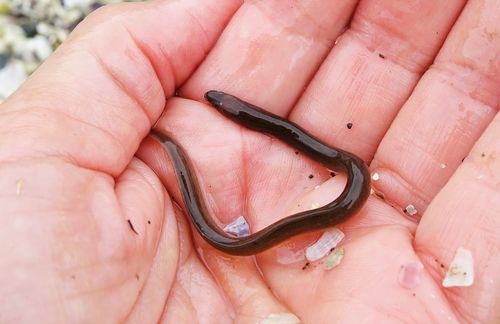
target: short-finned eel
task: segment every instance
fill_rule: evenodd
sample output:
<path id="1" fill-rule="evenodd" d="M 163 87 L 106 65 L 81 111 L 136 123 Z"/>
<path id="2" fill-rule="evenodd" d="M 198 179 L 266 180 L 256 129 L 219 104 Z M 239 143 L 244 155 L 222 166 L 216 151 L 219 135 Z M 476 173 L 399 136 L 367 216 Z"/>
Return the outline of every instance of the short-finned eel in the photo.
<path id="1" fill-rule="evenodd" d="M 300 212 L 284 218 L 254 233 L 244 237 L 235 237 L 226 233 L 214 222 L 204 202 L 194 170 L 189 159 L 180 145 L 168 136 L 156 130 L 151 131 L 151 135 L 161 143 L 172 161 L 186 208 L 194 226 L 202 237 L 210 244 L 221 251 L 234 255 L 253 255 L 264 251 L 296 235 L 311 231 L 334 226 L 352 216 L 366 201 L 370 191 L 370 178 L 368 170 L 364 162 L 357 156 L 328 145 L 318 140 L 296 124 L 228 94 L 218 91 L 210 91 L 205 94 L 205 98 L 220 112 L 232 120 L 252 130 L 269 134 L 285 142 L 290 146 L 302 152 L 314 160 L 319 162 L 329 169 L 345 172 L 348 178 L 346 186 L 341 194 L 332 202 L 316 209 Z"/>

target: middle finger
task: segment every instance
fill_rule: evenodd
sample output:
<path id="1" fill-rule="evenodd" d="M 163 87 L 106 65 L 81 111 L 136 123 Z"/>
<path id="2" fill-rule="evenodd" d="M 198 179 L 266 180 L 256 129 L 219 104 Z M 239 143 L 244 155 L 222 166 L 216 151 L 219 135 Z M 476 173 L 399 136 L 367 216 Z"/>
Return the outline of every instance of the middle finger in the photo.
<path id="1" fill-rule="evenodd" d="M 181 96 L 193 99 L 203 100 L 202 96 L 208 87 L 230 93 L 279 115 L 286 115 L 305 87 L 333 45 L 335 39 L 348 22 L 357 2 L 356 0 L 336 1 L 294 1 L 268 0 L 266 1 L 247 1 L 241 6 L 208 56 L 181 91 Z"/>

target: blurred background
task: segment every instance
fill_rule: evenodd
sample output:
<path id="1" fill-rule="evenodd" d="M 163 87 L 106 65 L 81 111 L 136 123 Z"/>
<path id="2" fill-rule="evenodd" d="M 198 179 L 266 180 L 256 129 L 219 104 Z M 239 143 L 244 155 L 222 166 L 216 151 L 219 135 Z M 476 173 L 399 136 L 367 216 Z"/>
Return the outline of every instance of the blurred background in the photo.
<path id="1" fill-rule="evenodd" d="M 112 3 L 139 1 L 137 0 L 0 0 L 0 102 L 17 89 L 22 82 L 65 40 L 71 30 L 87 15 L 92 11 L 104 5 Z"/>

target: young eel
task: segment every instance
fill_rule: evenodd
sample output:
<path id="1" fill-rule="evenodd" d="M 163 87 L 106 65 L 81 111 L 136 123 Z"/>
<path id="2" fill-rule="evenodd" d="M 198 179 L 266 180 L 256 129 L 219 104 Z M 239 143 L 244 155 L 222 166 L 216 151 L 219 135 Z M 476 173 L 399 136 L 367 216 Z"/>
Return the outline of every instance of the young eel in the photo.
<path id="1" fill-rule="evenodd" d="M 205 98 L 220 112 L 232 120 L 250 129 L 269 134 L 285 142 L 290 146 L 302 152 L 331 170 L 340 170 L 346 173 L 348 177 L 347 184 L 341 195 L 332 202 L 317 209 L 300 212 L 282 219 L 267 227 L 245 237 L 234 237 L 224 232 L 214 221 L 210 215 L 204 201 L 191 163 L 181 146 L 168 136 L 156 130 L 152 131 L 151 135 L 161 143 L 172 161 L 187 210 L 195 227 L 201 236 L 210 244 L 221 251 L 234 255 L 251 255 L 259 253 L 295 235 L 336 225 L 353 215 L 366 201 L 370 191 L 370 177 L 365 163 L 359 158 L 354 155 L 323 143 L 305 131 L 296 124 L 223 92 L 215 91 L 210 91 L 205 94 Z"/>

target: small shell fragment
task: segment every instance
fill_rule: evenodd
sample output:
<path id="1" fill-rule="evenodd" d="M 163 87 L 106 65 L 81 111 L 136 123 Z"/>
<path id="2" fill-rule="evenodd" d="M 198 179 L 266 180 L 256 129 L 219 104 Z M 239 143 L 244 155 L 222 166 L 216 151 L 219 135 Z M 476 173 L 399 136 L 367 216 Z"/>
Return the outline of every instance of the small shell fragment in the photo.
<path id="1" fill-rule="evenodd" d="M 338 229 L 334 229 L 326 232 L 313 244 L 305 249 L 305 255 L 307 260 L 313 262 L 318 260 L 324 257 L 342 241 L 344 237 L 344 233 Z"/>
<path id="2" fill-rule="evenodd" d="M 414 262 L 410 262 L 406 264 L 401 266 L 398 279 L 400 285 L 407 289 L 411 289 L 416 287 L 420 284 L 422 271 L 424 268 L 423 264 L 419 261 Z"/>
<path id="3" fill-rule="evenodd" d="M 379 173 L 376 172 L 371 175 L 371 179 L 374 181 L 378 181 L 380 178 L 380 177 Z"/>
<path id="4" fill-rule="evenodd" d="M 345 251 L 344 247 L 339 247 L 341 248 L 336 249 L 330 253 L 327 257 L 324 262 L 324 266 L 326 270 L 330 270 L 334 268 L 340 264 L 343 258 Z"/>
<path id="5" fill-rule="evenodd" d="M 259 322 L 259 324 L 298 324 L 300 323 L 300 319 L 295 315 L 291 313 L 286 313 L 282 312 L 284 313 L 273 313 L 269 314 L 266 318 Z"/>
<path id="6" fill-rule="evenodd" d="M 443 280 L 442 285 L 444 287 L 467 287 L 472 285 L 474 280 L 474 270 L 472 252 L 460 246 L 457 250 L 453 260 L 452 261 Z"/>
<path id="7" fill-rule="evenodd" d="M 410 204 L 406 206 L 405 211 L 407 213 L 412 216 L 416 214 L 417 214 L 417 209 L 413 206 L 415 205 Z"/>
<path id="8" fill-rule="evenodd" d="M 249 226 L 246 220 L 243 216 L 240 216 L 237 218 L 232 222 L 225 226 L 223 230 L 227 233 L 230 234 L 234 235 L 237 237 L 242 237 L 247 236 L 251 233 L 250 232 Z"/>

